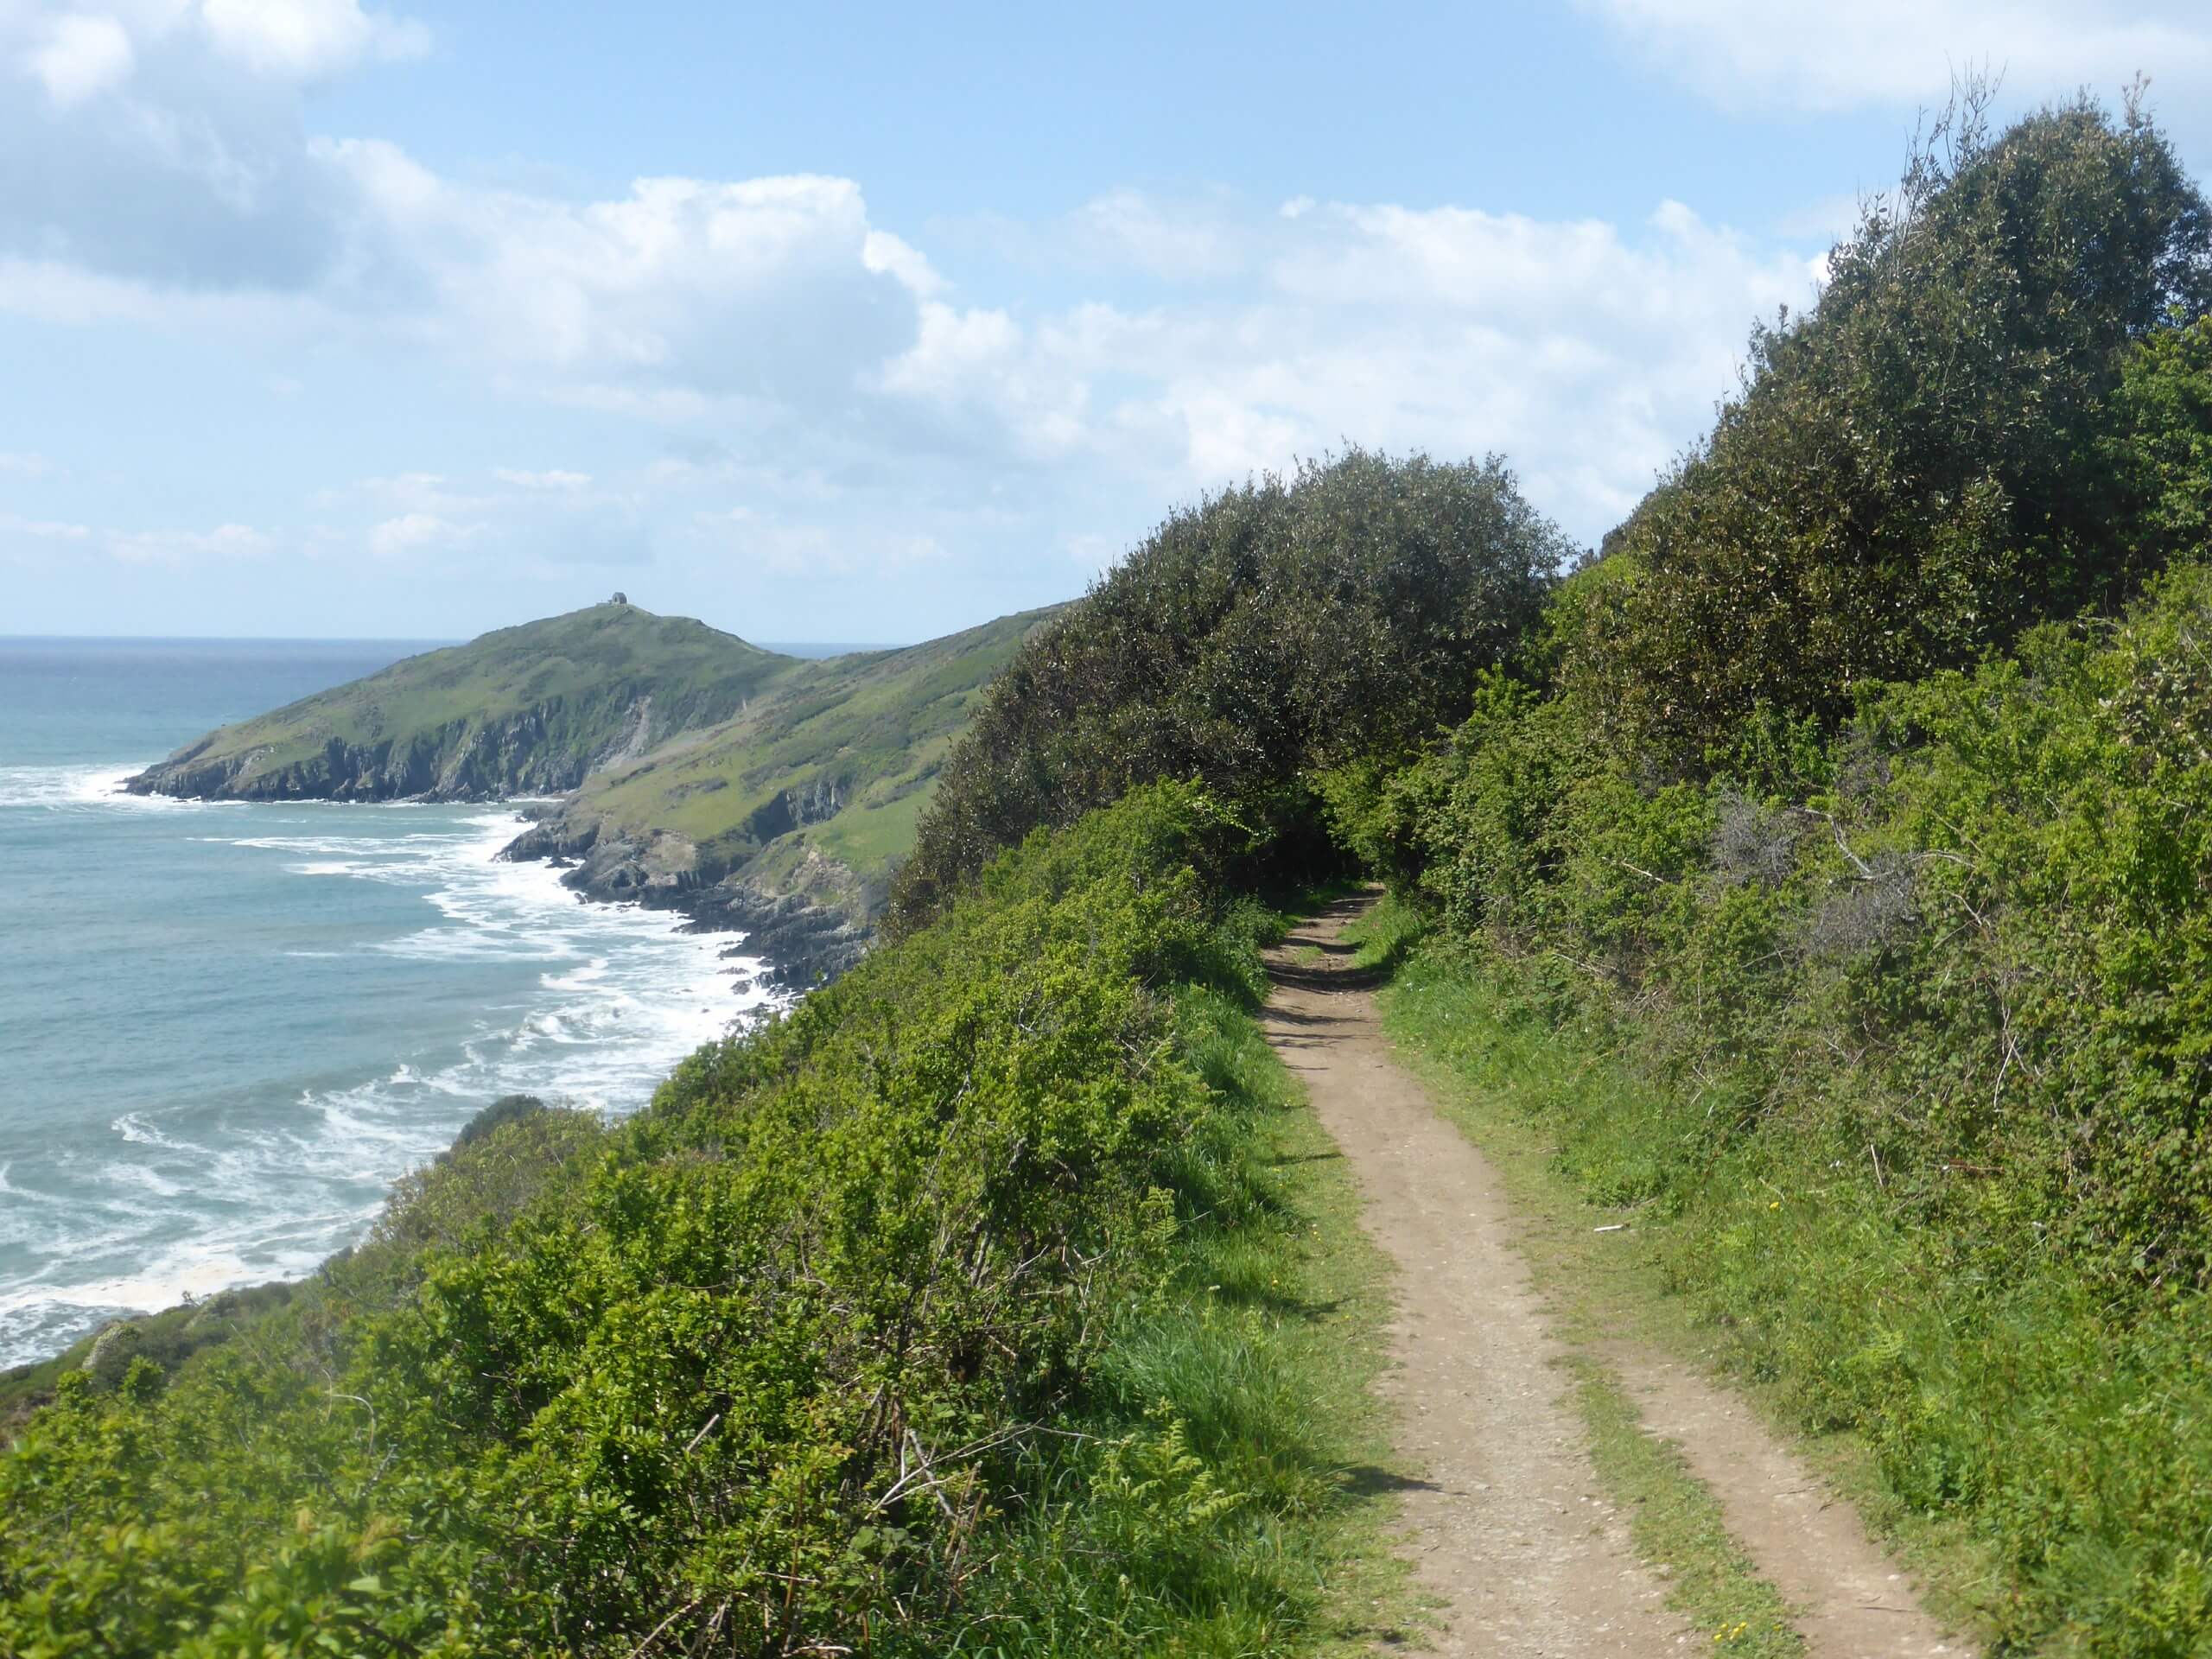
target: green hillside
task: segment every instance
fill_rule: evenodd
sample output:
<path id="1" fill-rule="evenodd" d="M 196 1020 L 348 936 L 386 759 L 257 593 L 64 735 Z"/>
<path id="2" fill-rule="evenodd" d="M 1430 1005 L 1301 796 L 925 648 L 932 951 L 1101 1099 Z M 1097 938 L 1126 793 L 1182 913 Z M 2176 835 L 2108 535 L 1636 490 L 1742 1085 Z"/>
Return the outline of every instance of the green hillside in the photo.
<path id="1" fill-rule="evenodd" d="M 518 796 L 569 796 L 508 849 L 509 857 L 575 861 L 566 880 L 592 896 L 684 907 L 707 925 L 743 929 L 785 978 L 808 984 L 856 960 L 896 866 L 911 847 L 941 761 L 981 691 L 1050 611 L 1028 612 L 906 649 L 807 659 L 767 652 L 690 619 L 658 616 L 620 600 L 406 659 L 379 673 L 207 735 L 128 783 L 136 792 L 224 799 L 494 799 Z"/>
<path id="2" fill-rule="evenodd" d="M 594 774 L 563 808 L 518 845 L 517 853 L 581 855 L 573 884 L 601 894 L 709 904 L 702 890 L 728 879 L 749 896 L 798 893 L 861 924 L 879 906 L 893 866 L 912 845 L 917 821 L 935 791 L 939 762 L 971 716 L 976 696 L 1052 611 L 1020 613 L 908 649 L 791 663 L 728 718 Z"/>
<path id="3" fill-rule="evenodd" d="M 470 643 L 408 658 L 378 673 L 206 735 L 129 783 L 136 792 L 245 799 L 426 798 L 467 800 L 573 789 L 596 766 L 726 717 L 761 689 L 803 665 L 689 619 L 659 616 L 625 603 L 609 603 L 487 634 Z"/>

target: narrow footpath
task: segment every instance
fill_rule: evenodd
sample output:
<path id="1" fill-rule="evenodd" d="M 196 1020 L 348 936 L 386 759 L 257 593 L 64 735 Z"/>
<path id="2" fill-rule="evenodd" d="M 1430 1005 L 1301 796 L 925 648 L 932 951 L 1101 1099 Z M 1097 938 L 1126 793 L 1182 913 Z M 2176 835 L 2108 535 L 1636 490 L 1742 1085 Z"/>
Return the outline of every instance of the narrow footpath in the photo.
<path id="1" fill-rule="evenodd" d="M 1666 1605 L 1666 1581 L 1636 1555 L 1624 1520 L 1601 1491 L 1570 1395 L 1566 1353 L 1515 1241 L 1515 1220 L 1498 1176 L 1395 1058 L 1381 1030 L 1371 982 L 1350 969 L 1339 931 L 1364 906 L 1347 899 L 1305 925 L 1270 955 L 1274 988 L 1264 1017 L 1268 1040 L 1305 1084 L 1314 1110 L 1352 1166 L 1363 1195 L 1363 1224 L 1395 1267 L 1393 1364 L 1380 1386 L 1398 1417 L 1397 1449 L 1415 1481 L 1404 1497 L 1404 1547 L 1422 1590 L 1440 1602 L 1440 1654 L 1580 1659 L 1701 1650 L 1711 1643 Z M 1943 1637 L 1844 1504 L 1744 1407 L 1688 1367 L 1615 1344 L 1601 1357 L 1642 1404 L 1647 1429 L 1673 1440 L 1721 1503 L 1732 1535 L 1799 1612 L 1798 1627 L 1814 1659 L 1958 1659 L 1971 1649 Z"/>

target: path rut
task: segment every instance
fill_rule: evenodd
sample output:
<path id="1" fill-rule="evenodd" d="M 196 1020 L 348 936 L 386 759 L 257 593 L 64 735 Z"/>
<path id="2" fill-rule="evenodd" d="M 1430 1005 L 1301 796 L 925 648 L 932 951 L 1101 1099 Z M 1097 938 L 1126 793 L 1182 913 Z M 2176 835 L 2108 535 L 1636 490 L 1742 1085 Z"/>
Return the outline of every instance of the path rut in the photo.
<path id="1" fill-rule="evenodd" d="M 1364 1225 L 1396 1267 L 1392 1367 L 1378 1387 L 1399 1416 L 1398 1449 L 1419 1478 L 1405 1493 L 1403 1540 L 1420 1586 L 1443 1606 L 1434 1648 L 1442 1654 L 1594 1659 L 1698 1649 L 1703 1643 L 1665 1603 L 1665 1583 L 1635 1554 L 1624 1519 L 1600 1489 L 1569 1394 L 1564 1353 L 1516 1242 L 1515 1219 L 1499 1177 L 1395 1058 L 1382 1032 L 1370 985 L 1347 969 L 1338 933 L 1363 906 L 1346 900 L 1293 934 L 1269 958 L 1275 988 L 1263 1018 L 1268 1040 L 1306 1085 L 1314 1112 L 1344 1151 L 1362 1189 Z M 1759 1567 L 1807 1615 L 1798 1625 L 1815 1659 L 1967 1654 L 1965 1643 L 1946 1643 L 1856 1521 L 1798 1460 L 1718 1387 L 1665 1359 L 1623 1348 L 1604 1355 L 1641 1402 L 1648 1427 L 1681 1442 L 1693 1470 L 1714 1490 L 1732 1530 Z"/>

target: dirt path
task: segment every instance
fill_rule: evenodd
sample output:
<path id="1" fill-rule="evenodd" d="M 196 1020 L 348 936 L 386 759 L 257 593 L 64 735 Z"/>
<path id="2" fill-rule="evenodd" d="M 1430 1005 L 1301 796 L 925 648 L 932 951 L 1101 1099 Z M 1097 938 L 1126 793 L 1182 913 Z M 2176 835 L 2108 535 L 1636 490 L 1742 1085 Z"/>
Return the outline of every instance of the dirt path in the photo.
<path id="1" fill-rule="evenodd" d="M 1421 1478 L 1405 1496 L 1406 1541 L 1421 1587 L 1446 1604 L 1436 1649 L 1446 1655 L 1584 1656 L 1654 1655 L 1706 1645 L 1664 1602 L 1664 1583 L 1634 1555 L 1624 1522 L 1599 1488 L 1559 1358 L 1563 1353 L 1515 1242 L 1514 1219 L 1498 1177 L 1394 1058 L 1380 1029 L 1371 988 L 1344 968 L 1338 931 L 1362 906 L 1347 900 L 1298 931 L 1270 957 L 1276 988 L 1264 1019 L 1269 1041 L 1306 1084 L 1314 1109 L 1353 1166 L 1364 1197 L 1364 1224 L 1398 1268 L 1393 1368 L 1381 1387 L 1401 1416 L 1400 1450 Z M 1654 1429 L 1681 1443 L 1694 1471 L 1716 1491 L 1734 1533 L 1770 1580 L 1810 1615 L 1799 1624 L 1816 1659 L 1965 1653 L 1929 1623 L 1857 1524 L 1757 1422 L 1702 1378 L 1649 1356 L 1609 1353 Z"/>
<path id="2" fill-rule="evenodd" d="M 1643 1351 L 1614 1344 L 1603 1353 L 1637 1404 L 1647 1429 L 1681 1446 L 1692 1472 L 1718 1497 L 1731 1531 L 1783 1596 L 1801 1610 L 1796 1621 L 1811 1659 L 1961 1659 L 1974 1651 L 1971 1643 L 1949 1638 L 1918 1604 L 1908 1580 L 1869 1540 L 1853 1508 L 1838 1500 L 1802 1459 L 1771 1436 L 1745 1405 L 1691 1368 Z"/>

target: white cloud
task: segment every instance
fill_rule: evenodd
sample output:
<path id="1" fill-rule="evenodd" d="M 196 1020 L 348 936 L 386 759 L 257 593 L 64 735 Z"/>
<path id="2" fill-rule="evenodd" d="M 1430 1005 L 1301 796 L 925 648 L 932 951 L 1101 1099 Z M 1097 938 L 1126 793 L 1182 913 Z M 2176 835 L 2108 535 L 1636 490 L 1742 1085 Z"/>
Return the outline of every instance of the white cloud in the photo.
<path id="1" fill-rule="evenodd" d="M 35 454 L 0 451 L 0 475 L 34 479 L 47 477 L 54 470 L 53 463 L 46 457 Z"/>
<path id="2" fill-rule="evenodd" d="M 202 25 L 219 50 L 264 74 L 302 80 L 326 76 L 365 58 L 400 59 L 422 55 L 429 48 L 429 34 L 421 23 L 364 10 L 356 0 L 202 0 L 200 14 Z"/>
<path id="3" fill-rule="evenodd" d="M 10 512 L 0 512 L 0 537 L 15 537 L 45 541 L 83 541 L 90 539 L 95 533 L 89 526 L 60 521 L 31 519 Z"/>
<path id="4" fill-rule="evenodd" d="M 588 487 L 593 480 L 590 474 L 579 472 L 552 470 L 535 472 L 501 468 L 494 470 L 494 477 L 500 481 L 518 488 L 538 491 L 575 492 Z"/>
<path id="5" fill-rule="evenodd" d="M 67 521 L 32 519 L 15 513 L 0 512 L 0 551 L 19 555 L 59 545 L 73 549 L 73 560 L 100 556 L 128 564 L 182 566 L 264 556 L 277 546 L 276 538 L 257 529 L 240 524 L 225 524 L 207 531 L 182 529 L 124 530 Z"/>
<path id="6" fill-rule="evenodd" d="M 223 524 L 211 531 L 165 530 L 105 532 L 106 550 L 123 562 L 143 564 L 191 565 L 218 560 L 257 558 L 275 550 L 276 538 L 257 529 L 235 523 Z"/>
<path id="7" fill-rule="evenodd" d="M 1986 65 L 2029 97 L 2068 92 L 2085 84 L 2115 91 L 2139 73 L 2152 74 L 2168 92 L 2201 91 L 2212 82 L 2212 13 L 2198 0 L 1866 0 L 1796 12 L 1764 0 L 1576 0 L 1580 10 L 1600 17 L 1656 63 L 1729 108 L 1840 109 L 1871 104 L 1904 105 L 1942 99 L 1954 70 Z"/>
<path id="8" fill-rule="evenodd" d="M 364 506 L 387 515 L 467 516 L 493 505 L 491 495 L 455 491 L 443 476 L 426 470 L 390 475 L 365 477 L 340 489 L 321 492 L 314 498 L 314 505 L 323 510 Z"/>
<path id="9" fill-rule="evenodd" d="M 366 540 L 370 553 L 381 559 L 391 559 L 410 555 L 428 548 L 449 547 L 467 541 L 478 531 L 475 526 L 461 525 L 435 514 L 415 512 L 388 518 L 372 526 Z"/>
<path id="10" fill-rule="evenodd" d="M 915 282 L 926 280 L 926 265 L 904 245 L 872 230 L 859 187 L 850 181 L 810 175 L 722 181 L 658 177 L 637 181 L 626 198 L 578 203 L 464 186 L 437 177 L 389 143 L 352 141 L 315 144 L 311 152 L 356 207 L 347 287 L 369 303 L 413 296 L 422 331 L 454 351 L 609 391 L 648 397 L 664 388 L 807 404 L 845 398 L 859 372 L 907 342 L 915 329 Z"/>
<path id="11" fill-rule="evenodd" d="M 893 276 L 914 294 L 932 297 L 948 287 L 922 253 L 894 234 L 878 229 L 870 229 L 862 244 L 862 263 L 870 272 Z"/>
<path id="12" fill-rule="evenodd" d="M 28 52 L 26 62 L 55 105 L 67 107 L 117 86 L 130 78 L 135 58 L 128 33 L 114 17 L 73 12 L 54 18 L 47 25 L 43 38 Z"/>
<path id="13" fill-rule="evenodd" d="M 1595 536 L 1627 509 L 1709 415 L 1712 399 L 1727 387 L 1752 318 L 1813 297 L 1813 274 L 1802 259 L 1707 224 L 1680 203 L 1663 203 L 1634 232 L 1597 221 L 1549 221 L 1459 209 L 1311 202 L 1298 215 L 1223 216 L 1214 229 L 1255 275 L 1243 295 L 1131 308 L 1090 303 L 1027 323 L 1001 311 L 927 303 L 918 343 L 884 371 L 883 389 L 928 406 L 941 428 L 966 432 L 980 448 L 1146 480 L 1154 492 L 1185 493 L 1355 442 L 1457 456 L 1501 449 L 1511 455 L 1538 499 L 1584 536 Z"/>

